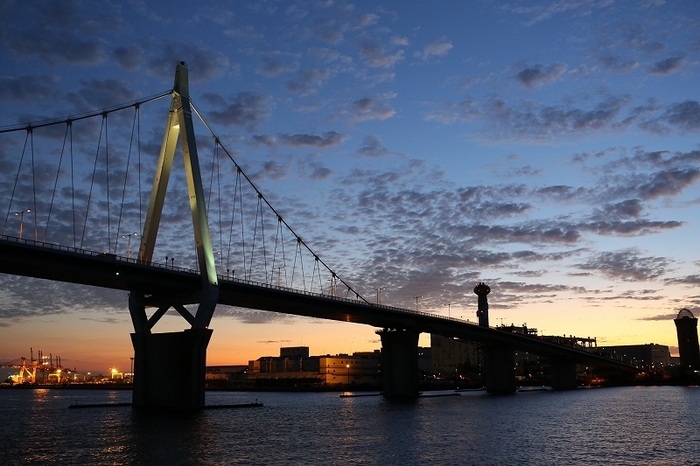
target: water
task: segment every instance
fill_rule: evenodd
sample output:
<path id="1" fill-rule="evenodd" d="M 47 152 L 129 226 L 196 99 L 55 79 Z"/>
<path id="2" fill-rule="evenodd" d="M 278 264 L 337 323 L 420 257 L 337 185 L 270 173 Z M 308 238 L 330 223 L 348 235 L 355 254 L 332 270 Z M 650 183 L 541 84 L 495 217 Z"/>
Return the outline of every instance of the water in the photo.
<path id="1" fill-rule="evenodd" d="M 566 392 L 534 392 L 498 397 L 470 391 L 459 396 L 424 398 L 410 404 L 392 404 L 379 397 L 340 398 L 337 393 L 289 393 L 207 392 L 207 405 L 264 402 L 263 408 L 209 410 L 191 414 L 145 413 L 126 407 L 67 409 L 73 403 L 130 402 L 130 391 L 42 390 L 14 389 L 0 390 L 0 465 L 29 464 L 166 465 L 217 465 L 234 464 L 257 465 L 544 465 L 695 465 L 700 463 L 700 387 L 627 387 Z"/>

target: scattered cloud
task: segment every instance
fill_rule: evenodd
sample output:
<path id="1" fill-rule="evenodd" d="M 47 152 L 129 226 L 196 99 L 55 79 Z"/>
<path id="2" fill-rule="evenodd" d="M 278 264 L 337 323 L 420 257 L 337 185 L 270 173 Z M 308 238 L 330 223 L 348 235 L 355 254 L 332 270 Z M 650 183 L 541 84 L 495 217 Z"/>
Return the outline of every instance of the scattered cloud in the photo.
<path id="1" fill-rule="evenodd" d="M 643 257 L 638 249 L 633 248 L 611 252 L 604 252 L 596 254 L 587 261 L 576 266 L 580 269 L 596 271 L 609 278 L 624 281 L 646 281 L 655 280 L 663 276 L 667 271 L 671 262 L 668 258 L 651 256 Z"/>
<path id="2" fill-rule="evenodd" d="M 452 43 L 443 36 L 441 39 L 430 43 L 425 45 L 421 51 L 415 52 L 414 56 L 421 59 L 426 60 L 435 57 L 442 57 L 448 54 L 453 47 Z"/>
<path id="3" fill-rule="evenodd" d="M 532 67 L 526 68 L 517 73 L 515 77 L 517 81 L 530 88 L 548 83 L 556 80 L 566 72 L 567 66 L 564 62 L 557 62 L 547 66 L 545 66 L 538 64 Z"/>
<path id="4" fill-rule="evenodd" d="M 296 135 L 282 134 L 278 135 L 278 139 L 279 143 L 295 147 L 301 147 L 308 146 L 322 148 L 332 147 L 340 144 L 349 138 L 347 135 L 341 134 L 334 131 L 329 131 L 322 136 L 307 134 L 294 134 Z"/>
<path id="5" fill-rule="evenodd" d="M 227 125 L 243 126 L 251 132 L 268 117 L 271 109 L 271 97 L 252 92 L 240 92 L 234 96 L 225 98 L 217 94 L 205 93 L 202 97 L 212 108 L 207 112 L 207 116 L 214 122 L 221 125 Z"/>
<path id="6" fill-rule="evenodd" d="M 673 56 L 655 63 L 651 66 L 649 70 L 652 74 L 663 75 L 667 75 L 671 73 L 675 72 L 681 69 L 685 62 L 685 56 Z"/>

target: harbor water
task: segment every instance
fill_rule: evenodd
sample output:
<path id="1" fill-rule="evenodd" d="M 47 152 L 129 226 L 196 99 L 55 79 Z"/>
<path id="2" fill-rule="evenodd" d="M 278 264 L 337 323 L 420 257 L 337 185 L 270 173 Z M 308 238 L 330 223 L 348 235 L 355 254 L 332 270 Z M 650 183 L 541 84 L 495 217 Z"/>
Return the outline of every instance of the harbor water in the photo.
<path id="1" fill-rule="evenodd" d="M 404 465 L 700 465 L 700 387 L 625 387 L 558 392 L 544 391 L 521 392 L 508 396 L 491 396 L 481 392 L 463 392 L 456 396 L 426 396 L 407 404 L 389 403 L 379 396 L 341 397 L 335 393 L 207 392 L 207 405 L 262 403 L 263 407 L 205 410 L 195 413 L 142 412 L 128 407 L 105 407 L 69 409 L 69 405 L 131 402 L 131 391 L 52 389 L 0 389 L 0 465 L 151 465 Z"/>

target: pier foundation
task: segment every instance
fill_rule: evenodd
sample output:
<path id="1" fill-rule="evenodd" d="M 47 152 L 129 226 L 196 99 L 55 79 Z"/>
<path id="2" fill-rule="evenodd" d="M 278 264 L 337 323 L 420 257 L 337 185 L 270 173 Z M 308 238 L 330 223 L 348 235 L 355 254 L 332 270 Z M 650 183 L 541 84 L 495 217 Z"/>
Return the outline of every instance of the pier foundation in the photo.
<path id="1" fill-rule="evenodd" d="M 380 336 L 382 345 L 381 374 L 384 398 L 395 400 L 409 400 L 416 399 L 419 395 L 418 384 L 419 380 L 418 357 L 418 344 L 419 332 L 412 329 L 385 329 L 377 332 Z"/>
<path id="2" fill-rule="evenodd" d="M 135 353 L 134 362 L 134 381 L 132 399 L 132 406 L 142 408 L 187 409 L 202 409 L 205 405 L 205 388 L 206 350 L 212 334 L 211 329 L 190 329 L 182 332 L 160 333 L 132 333 L 131 338 Z"/>
<path id="3" fill-rule="evenodd" d="M 514 393 L 516 389 L 515 373 L 514 369 L 515 363 L 515 358 L 513 349 L 508 347 L 500 347 L 493 345 L 489 345 L 484 347 L 482 351 L 483 363 L 483 371 L 484 387 L 488 393 L 495 394 L 507 394 Z"/>
<path id="4" fill-rule="evenodd" d="M 553 390 L 573 390 L 577 388 L 577 382 L 576 363 L 571 361 L 557 361 L 555 360 L 550 363 L 551 377 L 550 384 Z"/>

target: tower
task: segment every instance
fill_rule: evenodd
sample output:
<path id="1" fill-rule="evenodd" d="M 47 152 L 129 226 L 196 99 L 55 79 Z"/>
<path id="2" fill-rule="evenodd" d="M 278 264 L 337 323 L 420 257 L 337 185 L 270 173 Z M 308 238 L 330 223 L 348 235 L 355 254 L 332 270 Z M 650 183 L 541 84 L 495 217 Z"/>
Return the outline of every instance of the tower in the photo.
<path id="1" fill-rule="evenodd" d="M 677 330 L 678 344 L 680 356 L 680 364 L 684 371 L 700 370 L 700 348 L 698 340 L 698 334 L 697 329 L 698 319 L 694 317 L 690 310 L 686 309 L 681 309 L 674 321 Z"/>
<path id="2" fill-rule="evenodd" d="M 477 314 L 479 326 L 489 327 L 488 310 L 488 303 L 487 296 L 490 292 L 490 288 L 486 283 L 481 282 L 476 285 L 474 289 L 474 293 L 478 295 L 478 305 Z"/>

